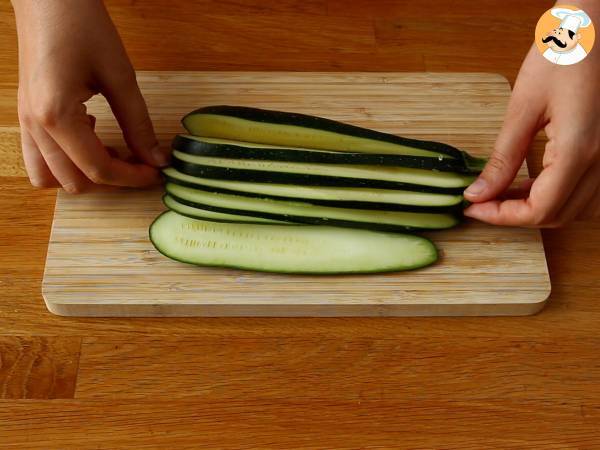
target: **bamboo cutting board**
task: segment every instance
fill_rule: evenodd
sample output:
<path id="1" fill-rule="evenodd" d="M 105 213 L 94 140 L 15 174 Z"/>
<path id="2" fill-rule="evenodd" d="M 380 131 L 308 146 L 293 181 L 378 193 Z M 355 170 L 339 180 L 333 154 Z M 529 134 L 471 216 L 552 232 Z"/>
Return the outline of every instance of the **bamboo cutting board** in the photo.
<path id="1" fill-rule="evenodd" d="M 541 310 L 550 292 L 550 283 L 539 231 L 496 227 L 470 222 L 454 230 L 428 233 L 442 251 L 439 264 L 417 271 L 376 275 L 302 276 L 255 273 L 229 269 L 195 267 L 172 261 L 156 252 L 148 239 L 148 226 L 163 209 L 160 190 L 128 191 L 71 196 L 59 191 L 43 282 L 43 295 L 50 311 L 61 315 L 84 316 L 270 316 L 527 315 Z M 161 143 L 167 146 L 175 133 L 182 131 L 179 121 L 183 114 L 202 105 L 235 104 L 315 114 L 410 137 L 443 141 L 478 155 L 490 154 L 511 90 L 503 77 L 491 74 L 351 73 L 144 72 L 137 75 Z M 107 145 L 123 146 L 120 133 L 107 105 L 99 98 L 89 103 L 89 112 L 97 116 L 97 131 Z M 519 176 L 527 174 L 524 166 Z"/>

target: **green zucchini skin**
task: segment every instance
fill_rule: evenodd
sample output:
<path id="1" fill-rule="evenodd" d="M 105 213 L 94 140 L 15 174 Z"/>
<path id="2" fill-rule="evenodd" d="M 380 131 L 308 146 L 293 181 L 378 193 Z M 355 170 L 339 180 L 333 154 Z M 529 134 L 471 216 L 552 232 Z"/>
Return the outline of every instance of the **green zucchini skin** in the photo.
<path id="1" fill-rule="evenodd" d="M 277 225 L 262 225 L 211 222 L 184 217 L 172 211 L 167 211 L 158 216 L 149 228 L 149 237 L 156 250 L 170 259 L 189 264 L 276 273 L 325 275 L 342 274 L 394 272 L 421 268 L 435 263 L 438 258 L 438 252 L 434 244 L 426 238 L 418 236 L 324 227 Z M 348 258 L 347 251 L 350 247 L 355 253 L 354 258 Z M 274 242 L 275 247 L 269 247 L 269 242 Z M 255 247 L 250 250 L 243 247 Z"/>
<path id="2" fill-rule="evenodd" d="M 327 225 L 371 230 L 376 231 L 399 232 L 412 232 L 424 230 L 428 231 L 453 227 L 460 223 L 460 218 L 458 215 L 440 214 L 440 218 L 447 220 L 443 226 L 433 224 L 427 227 L 421 227 L 406 225 L 350 220 L 312 215 L 297 215 L 285 213 L 276 213 L 264 211 L 260 211 L 251 208 L 245 209 L 232 208 L 212 205 L 197 201 L 190 200 L 182 197 L 173 185 L 167 184 L 166 189 L 167 194 L 180 204 L 201 210 L 233 215 L 240 216 L 246 216 L 279 221 L 313 225 Z M 290 203 L 302 203 L 306 206 L 319 206 L 306 202 L 300 202 L 296 201 Z M 194 189 L 200 193 L 209 192 Z M 453 222 L 447 222 L 452 217 Z M 283 201 L 280 203 L 285 206 Z"/>
<path id="3" fill-rule="evenodd" d="M 220 144 L 202 141 L 202 137 L 194 137 L 182 135 L 177 135 L 172 142 L 172 148 L 188 154 L 200 156 L 211 156 L 223 158 L 264 160 L 288 162 L 371 165 L 396 166 L 419 169 L 463 173 L 473 173 L 470 169 L 466 167 L 462 159 L 438 158 L 407 155 L 377 154 L 335 151 L 313 151 L 302 149 L 276 148 L 262 148 L 258 149 L 232 143 Z"/>
<path id="4" fill-rule="evenodd" d="M 338 134 L 403 146 L 421 150 L 435 154 L 459 160 L 465 172 L 476 173 L 482 172 L 486 159 L 474 157 L 448 144 L 432 141 L 417 140 L 360 127 L 320 117 L 303 114 L 239 106 L 217 105 L 200 108 L 183 117 L 182 124 L 190 134 L 202 136 L 203 132 L 194 128 L 193 123 L 194 116 L 203 115 L 215 115 L 236 118 L 262 124 L 268 124 L 294 126 L 303 128 L 330 132 Z"/>
<path id="5" fill-rule="evenodd" d="M 461 215 L 464 208 L 462 203 L 458 203 L 450 206 L 429 206 L 407 205 L 392 203 L 369 202 L 363 201 L 335 200 L 309 199 L 277 195 L 269 195 L 258 193 L 220 188 L 212 186 L 196 184 L 191 182 L 187 182 L 167 174 L 163 171 L 163 176 L 168 182 L 182 186 L 198 189 L 205 191 L 219 193 L 244 196 L 258 198 L 268 198 L 276 200 L 289 201 L 298 201 L 310 203 L 316 205 L 344 208 L 369 209 L 387 211 L 422 212 L 431 213 L 445 213 Z"/>
<path id="6" fill-rule="evenodd" d="M 421 185 L 384 180 L 378 180 L 309 174 L 275 172 L 211 166 L 192 163 L 180 159 L 173 155 L 171 165 L 178 171 L 191 176 L 229 180 L 266 183 L 311 185 L 320 186 L 361 187 L 371 188 L 405 190 L 419 192 L 447 194 L 462 194 L 466 187 L 456 187 L 456 188 Z"/>

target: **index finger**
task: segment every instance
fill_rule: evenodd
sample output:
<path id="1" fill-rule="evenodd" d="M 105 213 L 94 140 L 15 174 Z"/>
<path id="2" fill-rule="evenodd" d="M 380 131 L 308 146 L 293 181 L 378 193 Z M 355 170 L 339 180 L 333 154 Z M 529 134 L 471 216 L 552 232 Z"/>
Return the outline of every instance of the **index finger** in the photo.
<path id="1" fill-rule="evenodd" d="M 578 164 L 575 158 L 562 158 L 561 161 L 554 162 L 543 170 L 533 183 L 528 197 L 520 199 L 496 200 L 471 205 L 463 212 L 467 216 L 495 225 L 537 227 L 550 223 L 567 201 L 572 193 L 583 170 Z"/>
<path id="2" fill-rule="evenodd" d="M 111 156 L 93 130 L 89 120 L 85 113 L 85 108 L 82 104 L 83 109 L 82 114 L 77 114 L 58 121 L 46 130 L 80 170 L 92 181 L 97 184 L 102 184 L 131 187 L 143 187 L 158 184 L 162 181 L 158 170 L 148 165 L 127 162 Z"/>

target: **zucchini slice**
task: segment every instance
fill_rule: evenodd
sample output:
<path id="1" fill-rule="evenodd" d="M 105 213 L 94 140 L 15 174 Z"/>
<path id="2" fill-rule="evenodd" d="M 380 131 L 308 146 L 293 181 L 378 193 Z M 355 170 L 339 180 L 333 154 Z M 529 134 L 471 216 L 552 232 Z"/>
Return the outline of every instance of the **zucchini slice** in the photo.
<path id="1" fill-rule="evenodd" d="M 406 231 L 440 229 L 451 228 L 459 223 L 459 218 L 452 214 L 371 210 L 328 207 L 299 201 L 295 202 L 242 196 L 211 192 L 178 185 L 171 183 L 166 183 L 166 192 L 178 202 L 200 209 L 230 214 L 264 218 L 268 219 L 319 225 L 325 224 L 344 227 L 349 227 L 388 231 Z"/>
<path id="2" fill-rule="evenodd" d="M 416 269 L 435 263 L 438 256 L 436 248 L 432 242 L 420 236 L 336 228 L 332 227 L 220 223 L 194 219 L 169 211 L 159 216 L 150 227 L 150 240 L 158 251 L 171 259 L 196 265 L 225 267 L 268 272 L 303 274 L 333 274 L 386 272 Z"/>
<path id="3" fill-rule="evenodd" d="M 225 139 L 187 135 L 177 135 L 172 142 L 172 148 L 187 154 L 201 156 L 211 156 L 223 158 L 265 160 L 310 163 L 337 164 L 349 164 L 395 166 L 451 172 L 466 173 L 472 172 L 464 166 L 463 159 L 425 157 L 420 156 L 333 151 L 327 150 L 318 150 L 294 147 L 283 148 L 266 144 L 261 144 Z"/>
<path id="4" fill-rule="evenodd" d="M 428 207 L 449 207 L 459 205 L 464 201 L 462 195 L 458 194 L 452 195 L 396 190 L 344 187 L 290 185 L 284 184 L 245 182 L 241 181 L 220 180 L 191 176 L 178 171 L 173 166 L 162 170 L 168 181 L 185 186 L 208 190 L 215 188 L 237 192 L 241 195 L 248 194 L 255 194 L 267 197 L 283 197 L 299 199 L 316 200 L 347 201 L 382 203 L 388 203 Z"/>
<path id="5" fill-rule="evenodd" d="M 437 142 L 411 139 L 356 126 L 328 119 L 302 114 L 268 110 L 248 107 L 219 105 L 200 108 L 184 116 L 181 123 L 191 135 L 244 141 L 288 147 L 287 146 L 326 150 L 442 158 L 460 159 L 466 170 L 476 172 L 481 171 L 485 163 L 484 159 L 474 157 L 449 145 Z"/>
<path id="6" fill-rule="evenodd" d="M 171 167 L 163 169 L 163 174 L 168 182 L 202 190 L 227 194 L 292 201 L 305 201 L 317 205 L 347 208 L 424 212 L 461 212 L 463 208 L 463 197 L 459 195 L 450 195 L 394 190 L 383 190 L 363 188 L 315 186 L 303 186 L 278 184 L 243 182 L 196 177 L 184 174 Z"/>
<path id="7" fill-rule="evenodd" d="M 450 194 L 461 194 L 476 178 L 472 175 L 401 167 L 325 164 L 251 160 L 197 156 L 174 150 L 172 165 L 178 170 L 189 175 L 242 181 L 265 182 L 288 184 L 308 184 L 338 186 L 383 188 L 388 189 L 401 189 L 425 192 L 434 192 Z"/>
<path id="8" fill-rule="evenodd" d="M 162 197 L 164 205 L 171 210 L 176 212 L 181 215 L 193 218 L 212 221 L 223 222 L 242 222 L 249 223 L 272 224 L 285 224 L 286 222 L 254 217 L 229 214 L 206 210 L 204 210 L 196 206 L 192 207 L 177 200 L 168 194 Z"/>

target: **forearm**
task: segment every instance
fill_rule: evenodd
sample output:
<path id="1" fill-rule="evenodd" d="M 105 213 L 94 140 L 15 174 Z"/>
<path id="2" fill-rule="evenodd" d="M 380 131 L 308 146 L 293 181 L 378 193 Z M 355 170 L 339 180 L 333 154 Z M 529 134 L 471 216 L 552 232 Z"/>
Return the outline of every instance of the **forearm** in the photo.
<path id="1" fill-rule="evenodd" d="M 11 0 L 15 14 L 19 39 L 25 33 L 31 33 L 30 27 L 38 28 L 43 27 L 51 27 L 53 32 L 58 33 L 62 33 L 67 32 L 72 25 L 76 22 L 80 23 L 87 20 L 91 24 L 98 25 L 99 21 L 110 20 L 102 0 Z"/>
<path id="2" fill-rule="evenodd" d="M 30 12 L 35 10 L 40 11 L 57 11 L 66 12 L 64 11 L 75 12 L 91 8 L 104 8 L 103 1 L 101 0 L 21 0 L 11 0 L 11 3 L 16 14 L 20 14 Z"/>
<path id="3" fill-rule="evenodd" d="M 108 59 L 127 62 L 122 70 L 129 69 L 129 62 L 117 32 L 102 0 L 12 0 L 15 11 L 19 44 L 19 59 L 21 68 L 27 67 L 28 61 L 38 61 L 44 59 L 56 65 L 78 66 L 81 70 L 71 73 L 81 76 L 90 76 L 86 72 L 94 69 L 93 60 Z"/>

